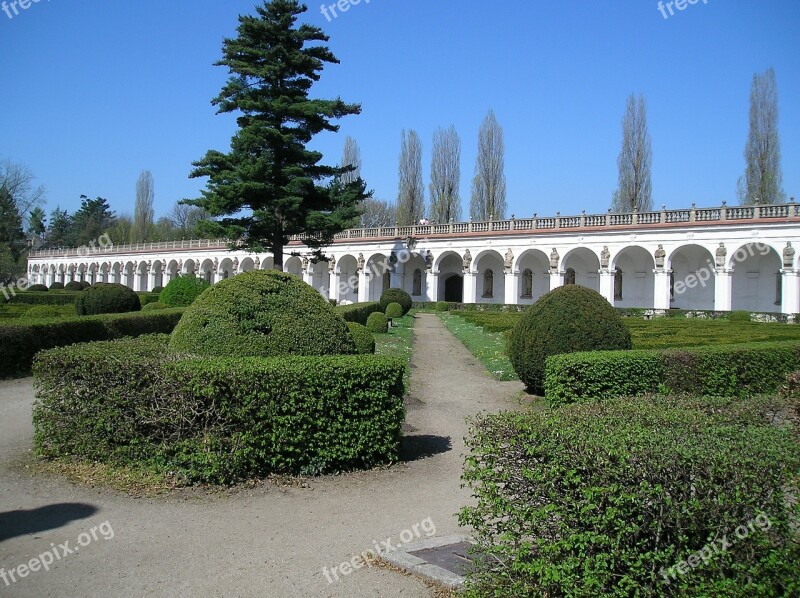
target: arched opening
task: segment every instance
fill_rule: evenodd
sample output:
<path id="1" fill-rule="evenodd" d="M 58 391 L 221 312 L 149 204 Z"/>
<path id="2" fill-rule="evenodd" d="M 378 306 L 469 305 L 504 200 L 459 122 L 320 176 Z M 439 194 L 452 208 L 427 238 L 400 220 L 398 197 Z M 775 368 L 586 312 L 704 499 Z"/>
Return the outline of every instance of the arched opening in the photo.
<path id="1" fill-rule="evenodd" d="M 646 249 L 636 246 L 631 246 L 623 249 L 615 255 L 613 262 L 611 266 L 614 272 L 614 306 L 621 307 L 652 308 L 654 304 L 655 286 L 655 276 L 653 272 L 655 265 L 654 258 Z"/>
<path id="2" fill-rule="evenodd" d="M 456 274 L 449 274 L 444 280 L 444 301 L 455 303 L 463 303 L 463 276 Z"/>
<path id="3" fill-rule="evenodd" d="M 714 258 L 709 250 L 699 245 L 687 245 L 679 248 L 673 252 L 669 259 L 670 268 L 673 272 L 671 302 L 671 307 L 675 308 L 693 310 L 714 310 L 715 293 Z"/>
<path id="4" fill-rule="evenodd" d="M 516 271 L 521 272 L 519 287 L 520 295 L 519 304 L 532 304 L 550 290 L 550 268 L 549 257 L 542 250 L 527 250 L 521 254 L 517 262 Z"/>
<path id="5" fill-rule="evenodd" d="M 338 295 L 340 304 L 348 304 L 358 302 L 358 290 L 359 286 L 358 265 L 356 257 L 349 255 L 345 255 L 338 260 L 336 267 L 339 273 L 339 282 Z"/>
<path id="6" fill-rule="evenodd" d="M 475 258 L 474 267 L 477 277 L 477 290 L 476 296 L 479 303 L 496 303 L 501 304 L 505 303 L 505 290 L 504 259 L 498 252 L 492 250 L 479 253 Z"/>
<path id="7" fill-rule="evenodd" d="M 569 252 L 565 257 L 563 263 L 563 269 L 565 273 L 565 277 L 564 284 L 575 284 L 589 288 L 599 292 L 600 287 L 599 282 L 599 276 L 600 262 L 598 256 L 592 251 L 586 248 L 578 248 Z"/>
<path id="8" fill-rule="evenodd" d="M 741 247 L 731 255 L 729 267 L 733 269 L 732 282 L 732 309 L 755 312 L 779 312 L 782 301 L 782 275 L 780 271 L 782 266 L 782 260 L 777 251 L 765 244 L 750 243 Z"/>
<path id="9" fill-rule="evenodd" d="M 416 268 L 413 273 L 412 296 L 416 296 L 418 297 L 422 295 L 422 271 L 420 268 Z"/>

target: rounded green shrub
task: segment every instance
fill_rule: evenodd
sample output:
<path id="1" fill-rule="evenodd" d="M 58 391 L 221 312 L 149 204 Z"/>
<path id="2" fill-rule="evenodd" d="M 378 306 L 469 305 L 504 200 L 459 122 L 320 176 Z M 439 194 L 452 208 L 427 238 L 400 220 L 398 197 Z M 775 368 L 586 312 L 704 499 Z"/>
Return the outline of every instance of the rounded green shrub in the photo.
<path id="1" fill-rule="evenodd" d="M 93 285 L 87 281 L 83 281 L 80 283 L 83 291 L 91 287 Z"/>
<path id="2" fill-rule="evenodd" d="M 631 335 L 622 318 L 608 301 L 595 291 L 578 285 L 565 285 L 546 294 L 524 312 L 510 333 L 507 350 L 511 362 L 516 372 L 529 391 L 540 395 L 544 393 L 545 365 L 546 358 L 553 355 L 583 351 L 631 349 Z"/>
<path id="3" fill-rule="evenodd" d="M 64 286 L 64 290 L 74 292 L 78 292 L 83 290 L 83 286 L 81 282 L 77 281 L 70 281 Z"/>
<path id="4" fill-rule="evenodd" d="M 145 304 L 142 308 L 142 311 L 153 311 L 157 310 L 170 309 L 170 306 L 160 302 L 153 302 Z"/>
<path id="5" fill-rule="evenodd" d="M 187 308 L 170 341 L 170 351 L 211 356 L 230 357 L 298 355 L 309 356 L 355 354 L 356 346 L 344 320 L 318 292 L 295 276 L 272 270 L 261 270 L 244 273 L 222 281 L 208 289 Z"/>
<path id="6" fill-rule="evenodd" d="M 208 282 L 191 274 L 178 276 L 168 283 L 160 293 L 159 301 L 166 304 L 171 307 L 185 307 L 191 305 L 210 285 Z"/>
<path id="7" fill-rule="evenodd" d="M 354 340 L 356 348 L 358 354 L 374 354 L 376 349 L 376 344 L 373 334 L 364 326 L 356 322 L 347 322 L 347 325 Z"/>
<path id="8" fill-rule="evenodd" d="M 27 290 L 30 292 L 46 292 L 49 290 L 47 286 L 42 284 L 35 284 L 30 286 Z"/>
<path id="9" fill-rule="evenodd" d="M 154 293 L 161 293 L 161 290 L 162 292 L 164 288 L 165 287 L 158 285 L 154 287 L 151 292 Z"/>
<path id="10" fill-rule="evenodd" d="M 366 327 L 372 333 L 382 334 L 388 332 L 388 319 L 384 313 L 378 312 L 374 312 L 368 316 Z"/>
<path id="11" fill-rule="evenodd" d="M 747 323 L 751 322 L 751 313 L 748 311 L 732 311 L 729 316 L 729 321 L 738 323 L 747 322 Z"/>
<path id="12" fill-rule="evenodd" d="M 396 288 L 390 288 L 383 293 L 380 298 L 379 303 L 381 311 L 385 312 L 390 303 L 397 303 L 401 305 L 403 310 L 403 316 L 412 308 L 412 298 L 406 291 Z"/>
<path id="13" fill-rule="evenodd" d="M 52 290 L 62 290 L 65 288 L 63 283 L 59 282 L 54 282 L 50 285 L 49 289 Z"/>
<path id="14" fill-rule="evenodd" d="M 445 301 L 439 301 L 435 304 L 434 309 L 437 311 L 444 312 L 449 311 L 449 303 Z"/>
<path id="15" fill-rule="evenodd" d="M 387 317 L 391 319 L 397 318 L 401 318 L 404 314 L 402 306 L 398 303 L 390 303 L 387 307 L 385 313 Z"/>
<path id="16" fill-rule="evenodd" d="M 138 295 L 131 289 L 125 285 L 114 283 L 98 283 L 79 295 L 76 300 L 75 305 L 77 314 L 81 316 L 114 313 L 123 313 L 141 311 L 141 305 Z"/>

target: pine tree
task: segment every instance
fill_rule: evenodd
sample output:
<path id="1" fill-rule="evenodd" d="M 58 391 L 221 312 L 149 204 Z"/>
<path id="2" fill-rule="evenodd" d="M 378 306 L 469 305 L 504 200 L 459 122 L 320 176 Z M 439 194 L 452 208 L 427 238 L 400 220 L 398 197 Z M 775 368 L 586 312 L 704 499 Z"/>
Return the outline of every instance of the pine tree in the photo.
<path id="1" fill-rule="evenodd" d="M 206 209 L 232 235 L 238 236 L 237 244 L 256 251 L 272 251 L 276 270 L 283 270 L 283 249 L 292 235 L 302 235 L 307 245 L 317 250 L 331 243 L 335 234 L 346 228 L 358 215 L 357 204 L 369 195 L 362 179 L 344 183 L 341 178 L 349 168 L 321 165 L 322 155 L 306 148 L 316 134 L 339 130 L 332 120 L 360 113 L 360 106 L 342 101 L 311 98 L 308 93 L 326 64 L 338 64 L 338 60 L 324 43 L 329 39 L 319 28 L 305 24 L 296 27 L 297 17 L 307 10 L 295 0 L 273 0 L 256 7 L 257 16 L 240 16 L 237 37 L 223 41 L 223 57 L 215 65 L 227 67 L 231 76 L 213 103 L 220 113 L 238 113 L 238 130 L 233 137 L 229 153 L 210 150 L 194 167 L 190 177 L 209 177 L 201 198 L 188 202 Z"/>

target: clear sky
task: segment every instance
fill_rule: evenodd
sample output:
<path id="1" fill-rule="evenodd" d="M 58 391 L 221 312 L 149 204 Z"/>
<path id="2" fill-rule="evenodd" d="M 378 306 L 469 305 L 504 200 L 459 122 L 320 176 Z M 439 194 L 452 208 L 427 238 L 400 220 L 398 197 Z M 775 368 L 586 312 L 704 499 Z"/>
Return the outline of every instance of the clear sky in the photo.
<path id="1" fill-rule="evenodd" d="M 362 103 L 363 114 L 342 119 L 340 132 L 319 137 L 313 144 L 332 162 L 339 162 L 346 134 L 359 142 L 364 164 L 362 174 L 377 198 L 395 199 L 401 129 L 414 128 L 423 139 L 426 197 L 432 135 L 437 127 L 455 125 L 462 138 L 462 201 L 467 215 L 479 127 L 491 107 L 505 130 L 509 212 L 521 216 L 607 211 L 616 182 L 621 120 L 629 93 L 645 94 L 653 146 L 653 202 L 669 208 L 736 203 L 736 182 L 744 169 L 743 150 L 747 134 L 749 90 L 753 74 L 775 67 L 780 97 L 784 187 L 788 195 L 800 196 L 800 2 L 796 0 L 701 0 L 664 19 L 656 0 L 497 0 L 363 0 L 329 22 L 314 1 L 303 20 L 322 27 L 342 64 L 328 67 L 313 94 Z M 143 168 L 154 172 L 157 216 L 168 212 L 177 199 L 196 197 L 204 182 L 187 178 L 192 163 L 212 148 L 226 151 L 235 128 L 233 117 L 216 115 L 210 102 L 228 76 L 224 68 L 211 66 L 221 55 L 221 39 L 235 35 L 238 14 L 251 13 L 256 0 L 79 0 L 34 0 L 11 19 L 0 10 L 0 69 L 1 73 L 0 157 L 28 165 L 47 189 L 48 212 L 57 205 L 74 211 L 82 194 L 107 197 L 116 213 L 132 213 L 136 179 Z"/>

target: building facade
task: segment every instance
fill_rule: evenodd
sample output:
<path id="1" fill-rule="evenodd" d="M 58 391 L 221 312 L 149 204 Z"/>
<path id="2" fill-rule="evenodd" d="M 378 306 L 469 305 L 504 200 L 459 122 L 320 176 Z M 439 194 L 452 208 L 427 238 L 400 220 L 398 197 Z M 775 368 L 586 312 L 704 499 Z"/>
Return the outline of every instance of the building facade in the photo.
<path id="1" fill-rule="evenodd" d="M 407 290 L 416 301 L 442 301 L 501 304 L 530 304 L 550 290 L 565 284 L 578 284 L 598 290 L 613 306 L 661 309 L 675 308 L 722 311 L 739 310 L 791 314 L 800 313 L 800 264 L 794 248 L 800 238 L 800 207 L 793 203 L 777 206 L 697 208 L 644 213 L 589 215 L 433 225 L 349 230 L 339 234 L 318 260 L 300 239 L 293 239 L 285 250 L 284 270 L 302 278 L 326 297 L 343 303 L 377 300 L 385 288 L 398 287 Z M 229 248 L 225 241 L 193 240 L 95 248 L 38 251 L 31 254 L 28 264 L 29 282 L 49 285 L 70 280 L 123 283 L 139 292 L 166 285 L 176 275 L 192 273 L 214 283 L 242 272 L 273 267 L 272 255 Z"/>

